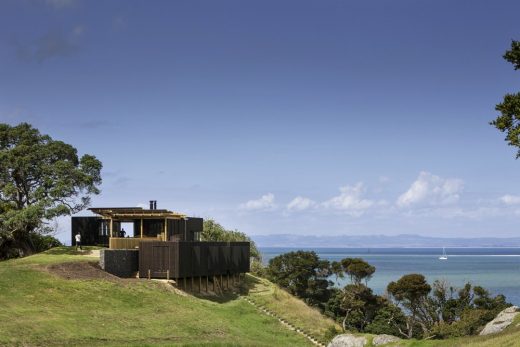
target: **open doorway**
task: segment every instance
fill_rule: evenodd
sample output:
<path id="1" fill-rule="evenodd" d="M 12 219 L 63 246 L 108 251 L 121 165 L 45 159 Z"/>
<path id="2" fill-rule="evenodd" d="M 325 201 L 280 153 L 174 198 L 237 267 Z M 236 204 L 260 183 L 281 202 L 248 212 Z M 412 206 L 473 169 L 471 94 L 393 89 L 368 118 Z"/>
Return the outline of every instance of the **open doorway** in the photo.
<path id="1" fill-rule="evenodd" d="M 134 223 L 132 222 L 121 222 L 121 229 L 119 237 L 134 237 Z"/>

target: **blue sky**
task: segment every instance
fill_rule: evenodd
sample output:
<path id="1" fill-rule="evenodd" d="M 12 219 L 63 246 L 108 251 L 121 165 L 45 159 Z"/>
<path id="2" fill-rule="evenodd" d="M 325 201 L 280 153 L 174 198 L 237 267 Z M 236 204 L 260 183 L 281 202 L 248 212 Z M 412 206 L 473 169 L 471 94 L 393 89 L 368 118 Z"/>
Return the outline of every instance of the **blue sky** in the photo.
<path id="1" fill-rule="evenodd" d="M 501 57 L 513 39 L 520 39 L 519 2 L 511 1 L 167 1 L 6 0 L 0 3 L 0 121 L 15 124 L 26 121 L 53 137 L 75 145 L 81 153 L 95 154 L 104 164 L 102 194 L 93 198 L 93 206 L 134 206 L 155 199 L 160 207 L 217 220 L 227 227 L 254 235 L 282 233 L 307 234 L 390 234 L 411 233 L 436 236 L 517 236 L 520 222 L 520 163 L 514 159 L 515 151 L 504 143 L 502 134 L 488 124 L 496 115 L 494 107 L 506 92 L 520 91 L 520 75 Z M 68 238 L 68 221 L 60 220 L 61 238 Z"/>

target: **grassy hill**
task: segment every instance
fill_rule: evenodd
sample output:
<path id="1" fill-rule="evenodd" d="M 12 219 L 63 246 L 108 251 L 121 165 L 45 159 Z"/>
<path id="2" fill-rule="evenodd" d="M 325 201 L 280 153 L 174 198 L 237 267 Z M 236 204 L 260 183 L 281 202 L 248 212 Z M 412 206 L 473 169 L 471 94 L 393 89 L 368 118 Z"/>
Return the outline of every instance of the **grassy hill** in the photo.
<path id="1" fill-rule="evenodd" d="M 222 297 L 189 295 L 161 282 L 135 279 L 120 279 L 105 273 L 95 267 L 98 258 L 78 254 L 71 249 L 63 247 L 26 258 L 0 262 L 0 346 L 111 346 L 230 345 L 253 346 L 312 346 L 308 339 L 283 325 L 275 318 L 261 312 L 258 307 L 268 310 L 277 316 L 322 341 L 326 340 L 327 330 L 335 323 L 264 279 L 248 276 L 246 280 L 248 292 L 244 294 L 256 307 L 232 294 Z M 399 346 L 520 346 L 520 332 L 519 321 L 503 333 L 490 337 L 476 337 L 437 341 L 402 341 Z"/>
<path id="2" fill-rule="evenodd" d="M 257 308 L 231 294 L 225 297 L 197 297 L 185 294 L 164 283 L 154 281 L 131 279 L 119 279 L 96 269 L 91 263 L 97 258 L 79 255 L 67 248 L 57 248 L 44 253 L 21 259 L 0 262 L 0 345 L 28 346 L 69 345 L 107 346 L 180 345 L 206 345 L 299 346 L 313 345 L 305 337 L 284 327 L 277 319 L 261 313 Z M 325 332 L 327 327 L 333 323 L 310 309 L 301 308 L 312 318 L 314 322 L 300 321 L 315 332 Z M 254 292 L 256 279 L 250 278 L 248 282 Z"/>

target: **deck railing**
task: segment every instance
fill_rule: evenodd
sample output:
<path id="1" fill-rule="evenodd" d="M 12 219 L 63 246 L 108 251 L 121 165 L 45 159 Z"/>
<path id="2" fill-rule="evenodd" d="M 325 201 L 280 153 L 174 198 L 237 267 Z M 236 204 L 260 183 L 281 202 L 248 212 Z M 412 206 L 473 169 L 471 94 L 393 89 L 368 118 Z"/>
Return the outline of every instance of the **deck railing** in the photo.
<path id="1" fill-rule="evenodd" d="M 109 248 L 112 249 L 134 249 L 139 248 L 139 242 L 144 241 L 158 241 L 158 238 L 151 237 L 139 238 L 128 238 L 114 237 L 110 237 L 109 242 Z"/>

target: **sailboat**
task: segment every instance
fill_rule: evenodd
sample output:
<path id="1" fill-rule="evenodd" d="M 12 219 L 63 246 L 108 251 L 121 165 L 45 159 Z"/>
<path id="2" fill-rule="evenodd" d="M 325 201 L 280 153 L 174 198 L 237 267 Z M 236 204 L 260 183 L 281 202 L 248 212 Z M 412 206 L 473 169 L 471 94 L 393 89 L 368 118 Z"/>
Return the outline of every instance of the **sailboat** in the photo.
<path id="1" fill-rule="evenodd" d="M 443 248 L 443 252 L 442 256 L 439 257 L 439 260 L 446 260 L 448 259 L 444 246 Z"/>

